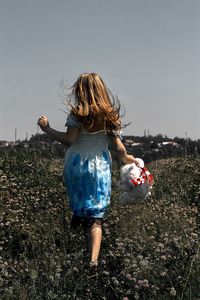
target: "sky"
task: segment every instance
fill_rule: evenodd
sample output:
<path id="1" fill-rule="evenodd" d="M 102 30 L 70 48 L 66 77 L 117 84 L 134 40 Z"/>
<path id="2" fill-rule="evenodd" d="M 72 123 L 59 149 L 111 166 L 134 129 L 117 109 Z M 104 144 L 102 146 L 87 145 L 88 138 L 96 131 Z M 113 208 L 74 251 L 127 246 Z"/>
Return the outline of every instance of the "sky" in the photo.
<path id="1" fill-rule="evenodd" d="M 37 121 L 41 114 L 48 116 L 51 127 L 60 131 L 67 131 L 64 126 L 67 114 L 61 95 L 60 83 L 63 78 L 70 87 L 80 74 L 86 72 L 95 72 L 100 74 L 107 85 L 120 100 L 126 111 L 122 122 L 131 124 L 123 130 L 123 135 L 144 135 L 144 129 L 153 135 L 162 134 L 172 138 L 176 136 L 200 140 L 200 0 L 194 0 L 20 0 L 0 0 L 0 140 L 6 140 L 11 141 L 15 139 L 15 128 L 17 128 L 17 138 L 22 140 L 37 132 L 42 133 L 37 127 Z"/>

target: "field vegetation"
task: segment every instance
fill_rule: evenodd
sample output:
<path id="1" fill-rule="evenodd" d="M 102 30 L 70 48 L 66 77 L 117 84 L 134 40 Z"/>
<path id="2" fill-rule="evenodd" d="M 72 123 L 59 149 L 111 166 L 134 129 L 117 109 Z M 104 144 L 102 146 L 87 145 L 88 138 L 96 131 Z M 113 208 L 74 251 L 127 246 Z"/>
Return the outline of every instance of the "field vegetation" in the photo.
<path id="1" fill-rule="evenodd" d="M 113 169 L 113 183 L 112 202 L 105 220 L 103 231 L 103 237 L 98 276 L 91 275 L 88 265 L 88 260 L 85 250 L 85 240 L 81 228 L 75 231 L 70 228 L 70 222 L 71 214 L 68 206 L 62 174 L 63 170 L 63 159 L 55 159 L 50 153 L 45 155 L 33 149 L 1 150 L 0 157 L 0 262 L 0 291 L 1 299 L 23 300 L 28 299 L 40 300 L 47 299 L 91 299 L 98 300 L 131 299 L 163 300 L 167 299 L 194 300 L 200 300 L 200 262 L 199 241 L 200 219 L 200 158 L 174 158 L 157 160 L 148 165 L 155 178 L 155 183 L 151 195 L 145 204 L 122 206 L 118 203 L 119 190 L 117 189 L 119 174 L 117 169 Z"/>

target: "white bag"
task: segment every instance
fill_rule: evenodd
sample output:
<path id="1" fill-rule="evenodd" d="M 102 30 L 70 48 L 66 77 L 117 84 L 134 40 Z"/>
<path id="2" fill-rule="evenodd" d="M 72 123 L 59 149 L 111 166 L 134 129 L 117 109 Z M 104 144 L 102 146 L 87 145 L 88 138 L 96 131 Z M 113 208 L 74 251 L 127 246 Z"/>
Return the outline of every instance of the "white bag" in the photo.
<path id="1" fill-rule="evenodd" d="M 119 197 L 119 202 L 122 204 L 129 204 L 140 203 L 144 202 L 146 198 L 150 193 L 150 189 L 152 188 L 153 182 L 153 177 L 151 173 L 146 169 L 144 165 L 144 161 L 141 159 L 137 158 L 137 160 L 139 164 L 137 166 L 135 163 L 124 165 L 120 170 L 121 179 L 119 187 L 121 192 L 122 191 L 123 191 L 121 195 Z"/>

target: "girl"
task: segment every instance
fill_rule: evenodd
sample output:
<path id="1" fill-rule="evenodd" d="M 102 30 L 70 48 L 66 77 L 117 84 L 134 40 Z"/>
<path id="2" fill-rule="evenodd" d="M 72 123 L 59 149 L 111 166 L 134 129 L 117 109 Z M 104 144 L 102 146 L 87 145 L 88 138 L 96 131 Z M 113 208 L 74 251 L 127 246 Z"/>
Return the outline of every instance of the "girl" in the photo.
<path id="1" fill-rule="evenodd" d="M 77 80 L 72 87 L 72 91 L 70 99 L 73 99 L 73 104 L 70 103 L 71 111 L 66 122 L 67 132 L 59 132 L 50 127 L 47 116 L 42 116 L 38 119 L 38 123 L 41 129 L 54 139 L 63 144 L 70 146 L 66 153 L 64 167 L 64 178 L 69 199 L 69 203 L 73 213 L 71 224 L 75 228 L 82 224 L 86 234 L 88 235 L 88 248 L 90 256 L 90 266 L 97 266 L 102 234 L 102 220 L 110 202 L 111 190 L 111 166 L 112 162 L 110 153 L 108 149 L 108 144 L 110 144 L 113 150 L 124 164 L 137 162 L 132 155 L 128 155 L 125 148 L 117 134 L 122 127 L 119 114 L 120 106 L 117 106 L 113 98 L 99 75 L 95 73 L 83 73 Z"/>

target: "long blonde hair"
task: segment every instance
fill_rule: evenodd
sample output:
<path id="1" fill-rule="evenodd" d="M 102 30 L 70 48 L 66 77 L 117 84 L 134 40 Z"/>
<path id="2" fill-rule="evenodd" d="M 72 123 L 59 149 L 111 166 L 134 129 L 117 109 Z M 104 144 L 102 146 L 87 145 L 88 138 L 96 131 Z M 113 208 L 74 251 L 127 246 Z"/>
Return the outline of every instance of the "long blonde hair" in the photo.
<path id="1" fill-rule="evenodd" d="M 71 113 L 81 122 L 86 129 L 90 129 L 96 124 L 102 123 L 104 129 L 111 133 L 122 128 L 120 111 L 121 106 L 117 98 L 113 96 L 109 89 L 106 86 L 102 79 L 98 74 L 94 73 L 82 73 L 78 78 L 71 88 L 72 89 L 71 93 L 68 98 L 71 109 Z"/>

